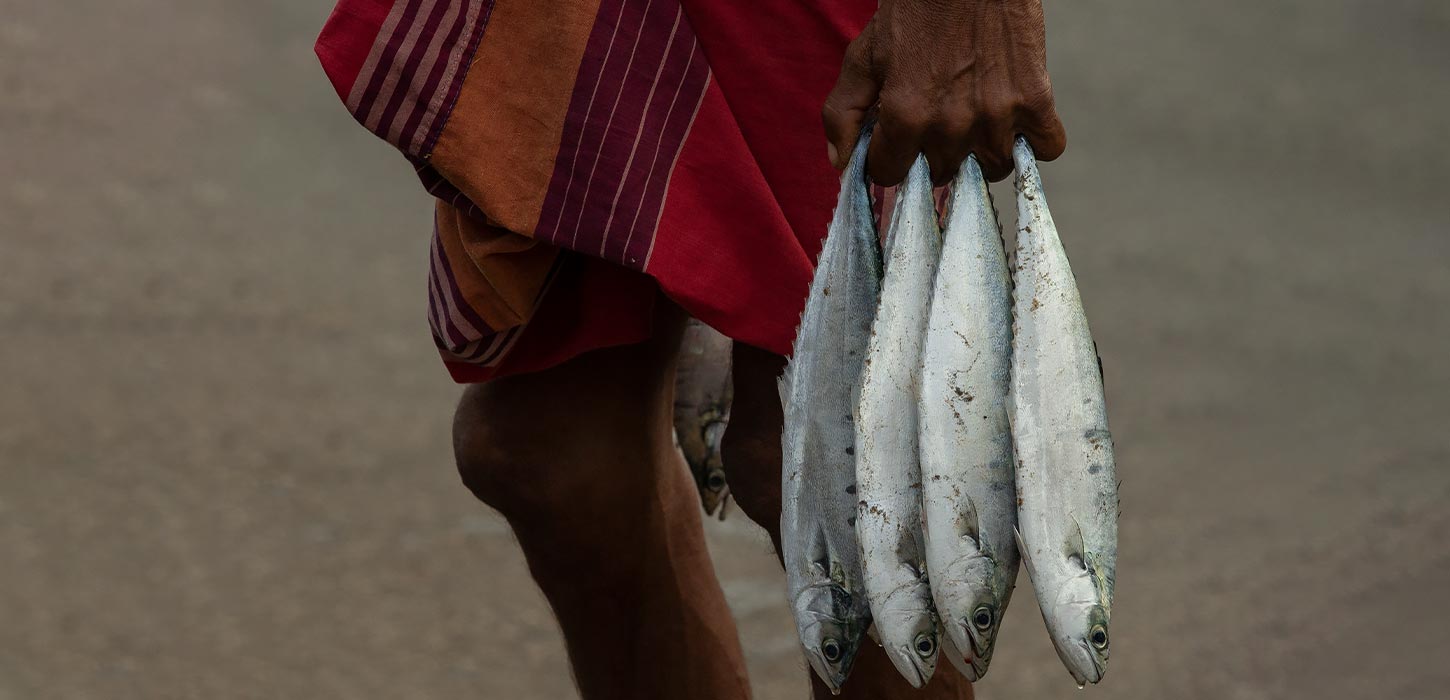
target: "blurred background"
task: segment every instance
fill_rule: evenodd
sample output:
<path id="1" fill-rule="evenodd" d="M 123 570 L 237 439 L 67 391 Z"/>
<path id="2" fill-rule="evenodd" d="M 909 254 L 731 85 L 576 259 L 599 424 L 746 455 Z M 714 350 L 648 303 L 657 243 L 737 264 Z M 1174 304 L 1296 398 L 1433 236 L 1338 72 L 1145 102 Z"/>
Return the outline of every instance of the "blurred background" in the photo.
<path id="1" fill-rule="evenodd" d="M 0 0 L 0 698 L 574 698 L 558 632 L 502 520 L 472 500 L 451 467 L 449 420 L 458 393 L 438 363 L 423 318 L 428 201 L 401 158 L 354 123 L 335 98 L 310 50 L 329 0 L 134 0 L 130 2 Z M 1340 0 L 1088 3 L 1047 0 L 1051 67 L 1071 146 L 1044 174 L 1103 355 L 1122 486 L 1121 557 L 1110 674 L 1086 696 L 1106 698 L 1444 698 L 1450 683 L 1450 409 L 1450 273 L 1449 4 Z M 759 698 L 803 698 L 805 674 L 768 541 L 738 513 L 707 526 L 724 588 L 739 622 Z M 981 699 L 1082 697 L 1052 652 L 1030 595 L 1017 595 Z"/>

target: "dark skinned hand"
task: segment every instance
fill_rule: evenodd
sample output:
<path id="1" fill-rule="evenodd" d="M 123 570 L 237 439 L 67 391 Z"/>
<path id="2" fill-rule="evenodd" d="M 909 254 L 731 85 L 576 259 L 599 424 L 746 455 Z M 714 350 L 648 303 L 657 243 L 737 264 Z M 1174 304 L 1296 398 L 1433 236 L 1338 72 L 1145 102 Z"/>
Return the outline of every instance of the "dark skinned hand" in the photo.
<path id="1" fill-rule="evenodd" d="M 988 180 L 1003 180 L 1013 170 L 1012 149 L 1016 134 L 1025 135 L 1039 160 L 1055 160 L 1065 149 L 1065 133 L 1056 112 L 1046 64 L 1044 16 L 1040 0 L 881 0 L 878 12 L 848 48 L 838 82 L 826 101 L 822 114 L 833 166 L 844 169 L 867 113 L 879 106 L 878 119 L 867 154 L 868 174 L 878 184 L 890 186 L 903 180 L 918 153 L 926 154 L 934 183 L 942 185 L 954 177 L 967 154 L 975 154 Z"/>

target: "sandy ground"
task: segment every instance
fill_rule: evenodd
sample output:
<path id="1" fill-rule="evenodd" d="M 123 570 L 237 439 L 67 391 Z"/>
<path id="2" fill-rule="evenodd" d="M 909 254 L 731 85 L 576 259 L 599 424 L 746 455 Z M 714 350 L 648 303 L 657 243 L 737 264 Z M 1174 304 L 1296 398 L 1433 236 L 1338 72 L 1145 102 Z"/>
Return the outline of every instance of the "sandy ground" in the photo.
<path id="1" fill-rule="evenodd" d="M 438 368 L 423 321 L 427 204 L 402 161 L 348 120 L 309 52 L 327 0 L 0 1 L 0 700 L 68 698 L 572 698 L 558 634 L 502 522 L 458 487 L 447 445 L 456 390 Z M 1437 2 L 1332 1 L 1177 3 L 1131 0 L 1113 4 L 1050 1 L 1053 73 L 1073 146 L 1045 175 L 1103 353 L 1123 487 L 1122 547 L 1111 672 L 1088 696 L 1107 698 L 1443 698 L 1450 683 L 1449 549 L 1450 231 L 1450 141 L 1443 136 L 1450 95 L 1450 11 Z M 708 527 L 726 592 L 738 617 L 759 698 L 800 698 L 804 675 L 783 601 L 783 585 L 762 535 L 739 516 Z M 1030 595 L 1018 595 L 982 699 L 1081 697 L 1052 654 Z"/>

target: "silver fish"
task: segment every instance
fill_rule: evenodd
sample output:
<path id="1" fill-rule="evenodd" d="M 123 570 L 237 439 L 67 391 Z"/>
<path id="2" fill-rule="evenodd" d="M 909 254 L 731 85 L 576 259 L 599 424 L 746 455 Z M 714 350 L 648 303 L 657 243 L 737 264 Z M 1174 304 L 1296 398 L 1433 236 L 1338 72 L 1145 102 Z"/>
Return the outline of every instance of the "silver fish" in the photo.
<path id="1" fill-rule="evenodd" d="M 1014 267 L 1014 350 L 1012 368 L 1012 425 L 1017 466 L 1019 547 L 1056 651 L 1079 685 L 1101 681 L 1109 655 L 1109 624 L 1116 566 L 1118 499 L 1112 439 L 1108 429 L 1101 369 L 1074 278 L 1046 202 L 1033 153 L 1024 139 L 1019 138 L 1014 149 L 1018 213 L 1018 245 Z"/>
<path id="2" fill-rule="evenodd" d="M 848 676 L 870 617 L 853 523 L 856 515 L 853 412 L 865 349 L 880 292 L 881 257 L 865 182 L 864 163 L 868 138 L 863 135 L 843 175 L 837 205 L 818 263 L 797 335 L 792 358 L 779 384 L 784 416 L 783 433 L 781 544 L 791 606 L 809 665 L 833 691 L 838 691 Z"/>
<path id="3" fill-rule="evenodd" d="M 674 400 L 674 423 L 677 442 L 695 480 L 704 512 L 724 519 L 729 497 L 729 491 L 721 456 L 721 440 L 728 424 L 733 394 L 731 375 L 732 340 L 692 317 L 686 324 L 677 360 Z"/>
<path id="4" fill-rule="evenodd" d="M 1016 514 L 1012 441 L 1008 407 L 1012 347 L 1011 282 L 999 228 L 986 183 L 974 156 L 964 161 L 953 190 L 926 335 L 921 374 L 919 425 L 926 558 L 934 602 L 952 646 L 966 657 L 949 656 L 969 680 L 976 681 L 987 672 L 999 626 L 1015 584 L 1019 557 L 1014 537 Z"/>
<path id="5" fill-rule="evenodd" d="M 918 456 L 917 395 L 923 347 L 941 241 L 926 159 L 918 156 L 899 192 L 892 222 L 880 302 L 867 349 L 855 422 L 856 476 L 859 497 L 856 530 L 861 549 L 867 594 L 879 639 L 896 669 L 917 689 L 925 685 L 935 671 L 938 654 L 936 623 L 921 533 L 921 472 Z"/>

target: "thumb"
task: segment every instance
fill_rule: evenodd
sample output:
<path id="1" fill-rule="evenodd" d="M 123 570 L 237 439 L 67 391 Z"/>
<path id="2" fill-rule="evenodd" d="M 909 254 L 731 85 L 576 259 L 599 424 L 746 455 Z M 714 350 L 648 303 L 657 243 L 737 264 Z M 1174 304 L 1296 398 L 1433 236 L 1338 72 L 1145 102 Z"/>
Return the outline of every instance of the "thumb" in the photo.
<path id="1" fill-rule="evenodd" d="M 822 107 L 822 119 L 828 143 L 828 151 L 833 167 L 843 169 L 852 154 L 866 116 L 878 100 L 880 89 L 872 64 L 872 52 L 873 20 L 847 48 L 838 80 Z"/>

